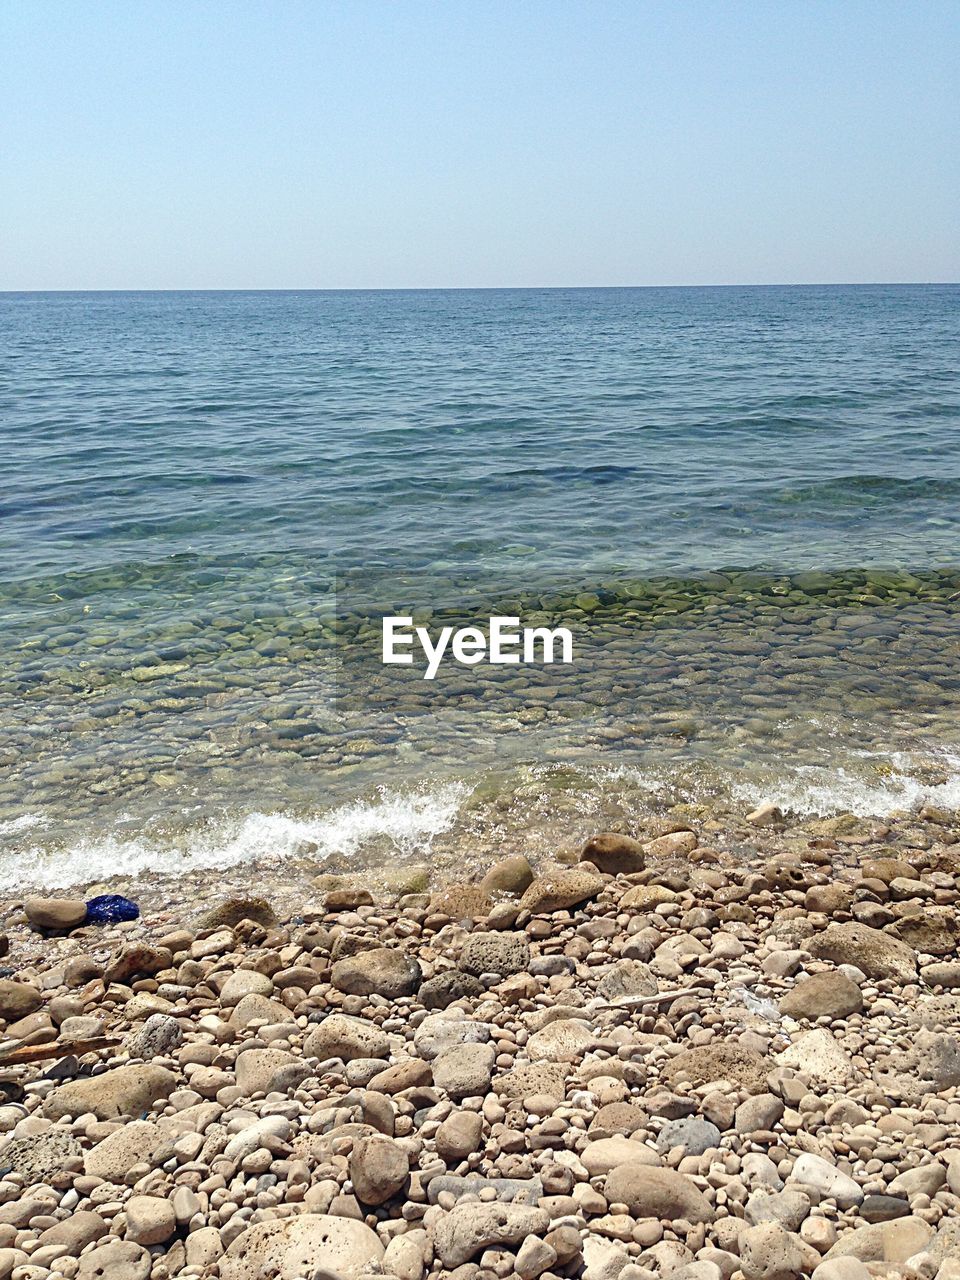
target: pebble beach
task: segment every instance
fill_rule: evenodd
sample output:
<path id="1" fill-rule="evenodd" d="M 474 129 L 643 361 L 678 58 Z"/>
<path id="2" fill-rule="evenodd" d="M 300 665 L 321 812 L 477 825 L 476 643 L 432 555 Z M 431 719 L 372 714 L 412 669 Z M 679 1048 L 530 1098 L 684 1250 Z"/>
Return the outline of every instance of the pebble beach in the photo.
<path id="1" fill-rule="evenodd" d="M 454 1277 L 458 1280 L 794 1280 L 954 1280 L 960 1273 L 960 920 L 960 815 L 931 805 L 878 817 L 799 818 L 766 804 L 749 813 L 681 806 L 559 844 L 548 859 L 509 849 L 456 879 L 419 864 L 250 884 L 177 882 L 142 898 L 140 919 L 117 925 L 87 925 L 83 896 L 10 897 L 3 903 L 0 1018 L 0 1274 L 3 1280 L 305 1280 Z"/>

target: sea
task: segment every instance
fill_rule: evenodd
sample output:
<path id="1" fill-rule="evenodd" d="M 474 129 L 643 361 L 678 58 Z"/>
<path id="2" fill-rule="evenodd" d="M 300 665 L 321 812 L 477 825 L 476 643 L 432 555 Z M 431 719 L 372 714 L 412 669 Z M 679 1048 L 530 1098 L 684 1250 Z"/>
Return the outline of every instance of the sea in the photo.
<path id="1" fill-rule="evenodd" d="M 200 871 L 277 875 L 304 866 L 334 870 L 518 852 L 541 855 L 608 825 L 679 805 L 701 814 L 772 801 L 802 818 L 846 812 L 880 816 L 926 804 L 960 806 L 960 285 L 368 291 L 5 293 L 0 302 L 0 887 L 7 892 Z M 435 682 L 378 661 L 382 615 L 408 615 L 427 628 L 503 615 L 572 631 L 571 665 L 449 668 Z"/>

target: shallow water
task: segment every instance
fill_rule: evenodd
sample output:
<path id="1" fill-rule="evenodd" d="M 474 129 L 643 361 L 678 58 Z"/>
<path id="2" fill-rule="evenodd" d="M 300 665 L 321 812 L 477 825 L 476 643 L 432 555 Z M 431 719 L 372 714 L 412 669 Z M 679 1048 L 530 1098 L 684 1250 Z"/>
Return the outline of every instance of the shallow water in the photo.
<path id="1" fill-rule="evenodd" d="M 482 841 L 521 847 L 535 827 L 543 841 L 679 798 L 739 805 L 770 795 L 801 811 L 883 812 L 929 799 L 960 801 L 960 602 L 960 288 L 879 288 L 222 294 L 14 295 L 0 296 L 0 409 L 6 458 L 0 491 L 0 884 L 63 884 L 139 870 L 241 865 L 250 860 L 375 861 Z M 453 668 L 431 685 L 374 658 L 383 611 L 465 623 L 498 611 L 572 628 L 577 646 L 571 668 Z"/>

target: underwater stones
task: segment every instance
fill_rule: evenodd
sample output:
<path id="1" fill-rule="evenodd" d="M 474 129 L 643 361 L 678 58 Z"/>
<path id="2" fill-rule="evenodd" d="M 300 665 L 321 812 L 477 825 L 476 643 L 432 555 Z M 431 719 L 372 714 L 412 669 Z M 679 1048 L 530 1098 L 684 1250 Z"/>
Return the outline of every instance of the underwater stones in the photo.
<path id="1" fill-rule="evenodd" d="M 809 949 L 815 957 L 832 961 L 838 964 L 854 965 L 870 978 L 890 979 L 902 985 L 914 981 L 917 976 L 917 959 L 913 949 L 890 935 L 862 924 L 852 923 L 830 924 L 822 933 L 816 934 L 809 940 Z"/>
<path id="2" fill-rule="evenodd" d="M 266 899 L 255 897 L 251 898 L 233 897 L 225 900 L 202 915 L 199 924 L 202 929 L 232 928 L 247 919 L 268 929 L 277 922 L 274 910 Z"/>
<path id="3" fill-rule="evenodd" d="M 351 995 L 379 995 L 389 998 L 414 995 L 422 980 L 422 971 L 418 962 L 395 947 L 375 947 L 337 961 L 331 970 L 331 982 L 338 990 Z"/>
<path id="4" fill-rule="evenodd" d="M 590 862 L 602 872 L 613 875 L 638 872 L 644 869 L 645 859 L 643 847 L 640 842 L 626 835 L 608 832 L 591 837 L 582 847 L 580 853 L 580 862 Z"/>
<path id="5" fill-rule="evenodd" d="M 535 914 L 548 914 L 574 906 L 595 896 L 601 892 L 604 882 L 601 876 L 584 869 L 574 869 L 566 871 L 560 870 L 536 878 L 526 890 L 520 900 L 520 909 Z"/>

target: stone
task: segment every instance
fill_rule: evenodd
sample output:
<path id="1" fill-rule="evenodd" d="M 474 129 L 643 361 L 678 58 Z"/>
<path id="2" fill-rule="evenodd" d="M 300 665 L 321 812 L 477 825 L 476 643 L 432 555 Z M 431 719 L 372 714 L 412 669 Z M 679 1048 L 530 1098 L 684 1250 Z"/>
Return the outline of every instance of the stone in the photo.
<path id="1" fill-rule="evenodd" d="M 425 1018 L 417 1028 L 413 1038 L 414 1048 L 421 1058 L 433 1060 L 448 1049 L 464 1044 L 481 1044 L 490 1042 L 492 1028 L 490 1024 L 444 1014 L 435 1014 Z"/>
<path id="2" fill-rule="evenodd" d="M 562 1100 L 565 1094 L 565 1082 L 569 1067 L 562 1064 L 536 1062 L 519 1064 L 508 1073 L 497 1077 L 495 1084 L 495 1092 L 501 1097 L 521 1099 L 536 1096 L 547 1096 Z"/>
<path id="3" fill-rule="evenodd" d="M 596 1036 L 584 1022 L 571 1018 L 553 1020 L 529 1037 L 527 1051 L 532 1059 L 556 1062 L 572 1062 L 580 1058 L 595 1041 Z"/>
<path id="4" fill-rule="evenodd" d="M 331 983 L 338 990 L 351 995 L 381 995 L 389 999 L 413 995 L 419 987 L 422 980 L 422 973 L 419 963 L 395 947 L 377 947 L 337 961 L 331 972 Z"/>
<path id="5" fill-rule="evenodd" d="M 293 1217 L 267 1220 L 253 1224 L 234 1239 L 218 1262 L 221 1280 L 261 1280 L 267 1274 L 286 1280 L 301 1276 L 313 1276 L 321 1268 L 325 1278 L 331 1273 L 346 1280 L 355 1280 L 380 1266 L 385 1248 L 375 1233 L 364 1223 L 348 1217 L 309 1213 L 304 1213 Z"/>
<path id="6" fill-rule="evenodd" d="M 629 836 L 609 832 L 599 834 L 587 840 L 580 852 L 580 861 L 591 863 L 604 873 L 613 875 L 637 873 L 645 868 L 645 858 L 642 844 Z"/>
<path id="7" fill-rule="evenodd" d="M 506 977 L 525 971 L 530 964 L 530 950 L 526 937 L 522 933 L 502 932 L 482 932 L 469 935 L 462 949 L 460 959 L 461 970 L 475 977 L 488 973 Z"/>
<path id="8" fill-rule="evenodd" d="M 301 1059 L 280 1049 L 248 1049 L 237 1056 L 235 1067 L 237 1084 L 244 1096 L 249 1097 L 256 1093 L 287 1092 L 297 1087 L 312 1074 L 311 1068 Z"/>
<path id="9" fill-rule="evenodd" d="M 20 982 L 7 978 L 0 978 L 0 1017 L 11 1022 L 27 1016 L 37 1010 L 42 1005 L 42 996 L 39 990 L 29 984 Z"/>
<path id="10" fill-rule="evenodd" d="M 902 985 L 915 981 L 917 976 L 917 961 L 915 952 L 907 944 L 888 934 L 859 923 L 831 923 L 826 929 L 810 938 L 809 947 L 811 954 L 820 959 L 830 960 L 835 963 L 853 965 L 866 975 L 876 979 L 890 979 Z"/>
<path id="11" fill-rule="evenodd" d="M 683 1148 L 683 1155 L 693 1155 L 698 1156 L 711 1149 L 719 1147 L 722 1135 L 720 1130 L 716 1125 L 698 1117 L 692 1116 L 668 1122 L 661 1130 L 657 1138 L 657 1150 L 664 1154 L 676 1147 Z"/>
<path id="12" fill-rule="evenodd" d="M 909 1216 L 890 1221 L 864 1225 L 842 1235 L 826 1254 L 828 1260 L 844 1257 L 853 1257 L 864 1263 L 878 1262 L 901 1263 L 929 1247 L 934 1237 L 933 1228 L 919 1216 Z"/>
<path id="13" fill-rule="evenodd" d="M 914 1033 L 912 1042 L 908 1048 L 893 1050 L 878 1063 L 875 1075 L 876 1083 L 890 1096 L 906 1102 L 917 1103 L 926 1095 L 940 1092 L 960 1086 L 960 1040 L 952 1035 L 922 1027 Z"/>
<path id="14" fill-rule="evenodd" d="M 486 917 L 492 908 L 493 902 L 489 895 L 480 885 L 471 884 L 449 885 L 431 897 L 429 913 L 445 915 L 455 920 L 469 920 Z"/>
<path id="15" fill-rule="evenodd" d="M 837 1086 L 842 1085 L 852 1077 L 854 1070 L 851 1058 L 837 1042 L 829 1030 L 823 1028 L 808 1032 L 775 1057 L 778 1063 L 791 1068 L 824 1085 Z"/>
<path id="16" fill-rule="evenodd" d="M 48 1228 L 41 1233 L 38 1240 L 38 1247 L 64 1246 L 69 1256 L 76 1257 L 90 1244 L 109 1233 L 109 1224 L 96 1212 L 80 1210 L 74 1212 L 66 1219 Z"/>
<path id="17" fill-rule="evenodd" d="M 589 1142 L 580 1154 L 581 1162 L 592 1177 L 602 1176 L 623 1165 L 636 1163 L 652 1166 L 660 1166 L 661 1162 L 659 1155 L 644 1143 L 624 1135 L 615 1135 L 608 1138 L 602 1138 Z"/>
<path id="18" fill-rule="evenodd" d="M 653 1217 L 668 1221 L 685 1220 L 693 1224 L 712 1222 L 715 1216 L 713 1208 L 705 1195 L 689 1177 L 671 1169 L 653 1167 L 636 1163 L 627 1163 L 615 1167 L 606 1177 L 604 1193 L 608 1203 L 625 1204 L 630 1214 L 637 1218 Z"/>
<path id="19" fill-rule="evenodd" d="M 780 999 L 779 1008 L 782 1014 L 798 1019 L 816 1020 L 821 1017 L 840 1020 L 863 1011 L 864 1003 L 860 987 L 839 971 L 832 971 L 814 975 L 798 982 L 793 989 Z"/>
<path id="20" fill-rule="evenodd" d="M 224 1154 L 228 1160 L 240 1161 L 255 1151 L 267 1145 L 269 1139 L 276 1138 L 285 1143 L 290 1137 L 293 1128 L 289 1120 L 280 1115 L 266 1115 L 243 1128 L 230 1139 L 225 1148 Z"/>
<path id="21" fill-rule="evenodd" d="M 90 1113 L 100 1120 L 116 1119 L 121 1116 L 138 1116 L 151 1109 L 156 1102 L 167 1097 L 177 1086 L 177 1076 L 164 1068 L 151 1064 L 116 1067 L 96 1075 L 71 1081 L 56 1088 L 47 1096 L 42 1107 L 43 1114 L 53 1120 Z"/>
<path id="22" fill-rule="evenodd" d="M 90 1252 L 81 1257 L 76 1280 L 148 1280 L 152 1267 L 152 1257 L 145 1248 L 131 1241 L 112 1240 L 107 1243 L 98 1245 Z"/>
<path id="23" fill-rule="evenodd" d="M 820 1262 L 820 1254 L 798 1236 L 785 1230 L 775 1223 L 767 1222 L 745 1229 L 740 1236 L 740 1268 L 747 1280 L 796 1280 L 799 1276 L 810 1273 Z"/>
<path id="24" fill-rule="evenodd" d="M 154 1196 L 134 1195 L 126 1203 L 124 1207 L 126 1219 L 125 1235 L 127 1239 L 146 1247 L 163 1243 L 175 1233 L 177 1224 L 173 1207 L 169 1200 Z"/>
<path id="25" fill-rule="evenodd" d="M 83 924 L 87 915 L 87 908 L 84 900 L 76 898 L 48 898 L 30 897 L 24 901 L 24 911 L 31 926 L 38 929 L 61 930 L 70 930 Z"/>
<path id="26" fill-rule="evenodd" d="M 595 896 L 601 892 L 604 882 L 600 875 L 583 868 L 560 870 L 536 878 L 525 891 L 520 900 L 520 909 L 535 914 L 548 914 L 574 906 Z"/>
<path id="27" fill-rule="evenodd" d="M 483 1126 L 482 1116 L 478 1112 L 462 1111 L 454 1111 L 441 1124 L 435 1136 L 436 1151 L 447 1163 L 455 1163 L 463 1160 L 480 1148 Z"/>
<path id="28" fill-rule="evenodd" d="M 107 1136 L 86 1153 L 84 1160 L 84 1173 L 121 1185 L 128 1171 L 136 1165 L 151 1164 L 153 1155 L 164 1146 L 166 1141 L 162 1132 L 156 1123 L 140 1120 L 132 1120 Z"/>
<path id="29" fill-rule="evenodd" d="M 349 1160 L 349 1174 L 355 1194 L 362 1203 L 372 1205 L 381 1205 L 400 1193 L 407 1181 L 409 1173 L 409 1163 L 405 1151 L 397 1142 L 386 1136 L 360 1138 L 355 1144 Z"/>
<path id="30" fill-rule="evenodd" d="M 265 928 L 270 928 L 277 922 L 277 918 L 269 902 L 262 898 L 233 897 L 226 900 L 204 913 L 199 922 L 202 929 L 234 928 L 243 921 L 250 921 Z"/>
<path id="31" fill-rule="evenodd" d="M 537 1236 L 531 1235 L 525 1238 L 517 1252 L 514 1270 L 521 1280 L 533 1280 L 551 1268 L 557 1261 L 558 1255 L 553 1247 Z"/>
<path id="32" fill-rule="evenodd" d="M 725 1079 L 751 1093 L 766 1093 L 768 1076 L 773 1064 L 736 1042 L 718 1041 L 683 1051 L 670 1060 L 660 1075 L 669 1086 L 683 1080 L 696 1087 Z"/>
<path id="33" fill-rule="evenodd" d="M 619 909 L 624 910 L 634 910 L 644 913 L 648 913 L 665 903 L 671 903 L 677 901 L 677 894 L 662 884 L 646 884 L 633 887 L 625 892 L 619 902 Z"/>
<path id="34" fill-rule="evenodd" d="M 784 1104 L 779 1097 L 768 1092 L 751 1096 L 737 1107 L 734 1117 L 734 1128 L 738 1134 L 749 1136 L 755 1132 L 770 1132 L 781 1119 L 784 1113 Z"/>
<path id="35" fill-rule="evenodd" d="M 0 1156 L 0 1166 L 4 1170 L 23 1176 L 26 1186 L 48 1181 L 67 1167 L 74 1166 L 78 1167 L 82 1158 L 82 1150 L 76 1137 L 67 1130 L 57 1126 L 40 1133 L 11 1139 L 2 1149 Z"/>
<path id="36" fill-rule="evenodd" d="M 623 1101 L 606 1104 L 599 1108 L 591 1121 L 588 1131 L 589 1136 L 595 1140 L 599 1140 L 616 1136 L 628 1136 L 647 1125 L 647 1116 L 644 1108 L 634 1102 Z"/>
<path id="37" fill-rule="evenodd" d="M 427 1188 L 428 1198 L 431 1204 L 437 1203 L 441 1196 L 450 1196 L 456 1201 L 466 1198 L 476 1200 L 483 1192 L 491 1193 L 490 1198 L 502 1203 L 536 1206 L 545 1194 L 541 1178 L 520 1179 L 500 1178 L 489 1178 L 478 1175 L 459 1176 L 455 1175 L 440 1175 L 431 1178 Z"/>
<path id="38" fill-rule="evenodd" d="M 859 1209 L 859 1216 L 867 1223 L 879 1223 L 910 1215 L 910 1208 L 908 1200 L 891 1195 L 882 1195 L 866 1195 Z"/>
<path id="39" fill-rule="evenodd" d="M 229 975 L 220 992 L 219 1003 L 224 1009 L 236 1006 L 245 996 L 253 994 L 263 996 L 270 996 L 274 990 L 274 984 L 271 978 L 254 970 L 240 969 Z"/>
<path id="40" fill-rule="evenodd" d="M 694 832 L 687 830 L 683 830 L 669 833 L 644 843 L 643 850 L 646 857 L 653 858 L 669 858 L 686 857 L 695 851 L 698 846 L 698 838 Z"/>
<path id="41" fill-rule="evenodd" d="M 131 1058 L 139 1058 L 147 1062 L 157 1057 L 170 1055 L 183 1042 L 183 1031 L 176 1018 L 162 1013 L 156 1013 L 149 1016 L 142 1025 L 128 1034 L 123 1043 L 123 1048 Z"/>
<path id="42" fill-rule="evenodd" d="M 598 983 L 597 994 L 604 999 L 611 1002 L 622 1000 L 626 1001 L 635 996 L 656 995 L 658 990 L 658 982 L 648 965 L 637 959 L 623 959 L 611 966 Z"/>
<path id="43" fill-rule="evenodd" d="M 501 1203 L 478 1203 L 457 1206 L 438 1220 L 432 1230 L 434 1250 L 444 1268 L 449 1269 L 461 1266 L 486 1248 L 516 1245 L 532 1234 L 539 1236 L 546 1232 L 550 1222 L 547 1213 L 538 1208 Z"/>
<path id="44" fill-rule="evenodd" d="M 772 1222 L 789 1232 L 796 1232 L 811 1212 L 811 1199 L 806 1193 L 796 1190 L 772 1191 L 763 1187 L 752 1194 L 745 1207 L 745 1219 L 751 1225 L 758 1225 L 765 1222 Z"/>
<path id="45" fill-rule="evenodd" d="M 770 801 L 762 803 L 744 818 L 748 824 L 757 827 L 766 827 L 776 825 L 783 821 L 783 814 L 779 807 Z"/>
<path id="46" fill-rule="evenodd" d="M 821 1262 L 812 1273 L 812 1280 L 871 1280 L 871 1273 L 863 1263 L 852 1257 L 839 1257 Z"/>
<path id="47" fill-rule="evenodd" d="M 418 993 L 418 1001 L 427 1009 L 444 1009 L 456 1001 L 473 999 L 482 994 L 483 989 L 478 981 L 471 975 L 465 973 L 461 970 L 456 969 L 443 972 L 424 982 Z"/>
<path id="48" fill-rule="evenodd" d="M 790 1181 L 812 1189 L 821 1197 L 835 1200 L 841 1209 L 847 1209 L 859 1205 L 864 1199 L 864 1191 L 855 1180 L 831 1164 L 824 1158 L 813 1153 L 802 1153 L 795 1162 L 790 1177 Z"/>
<path id="49" fill-rule="evenodd" d="M 489 1090 L 496 1054 L 494 1047 L 489 1044 L 462 1044 L 446 1050 L 437 1057 L 432 1066 L 435 1086 L 443 1090 L 455 1101 L 486 1094 Z"/>
<path id="50" fill-rule="evenodd" d="M 251 993 L 246 995 L 234 1006 L 229 1020 L 231 1025 L 242 1028 L 256 1022 L 272 1025 L 283 1024 L 292 1021 L 293 1016 L 289 1008 L 277 1001 L 261 995 Z"/>
<path id="51" fill-rule="evenodd" d="M 527 858 L 520 854 L 502 859 L 491 867 L 481 881 L 480 888 L 485 894 L 504 893 L 517 895 L 522 894 L 534 878 L 533 871 Z"/>
<path id="52" fill-rule="evenodd" d="M 387 1059 L 390 1054 L 391 1044 L 389 1036 L 376 1025 L 368 1020 L 343 1014 L 330 1014 L 307 1035 L 304 1045 L 304 1056 L 322 1061 L 338 1058 L 346 1062 L 362 1058 Z"/>

